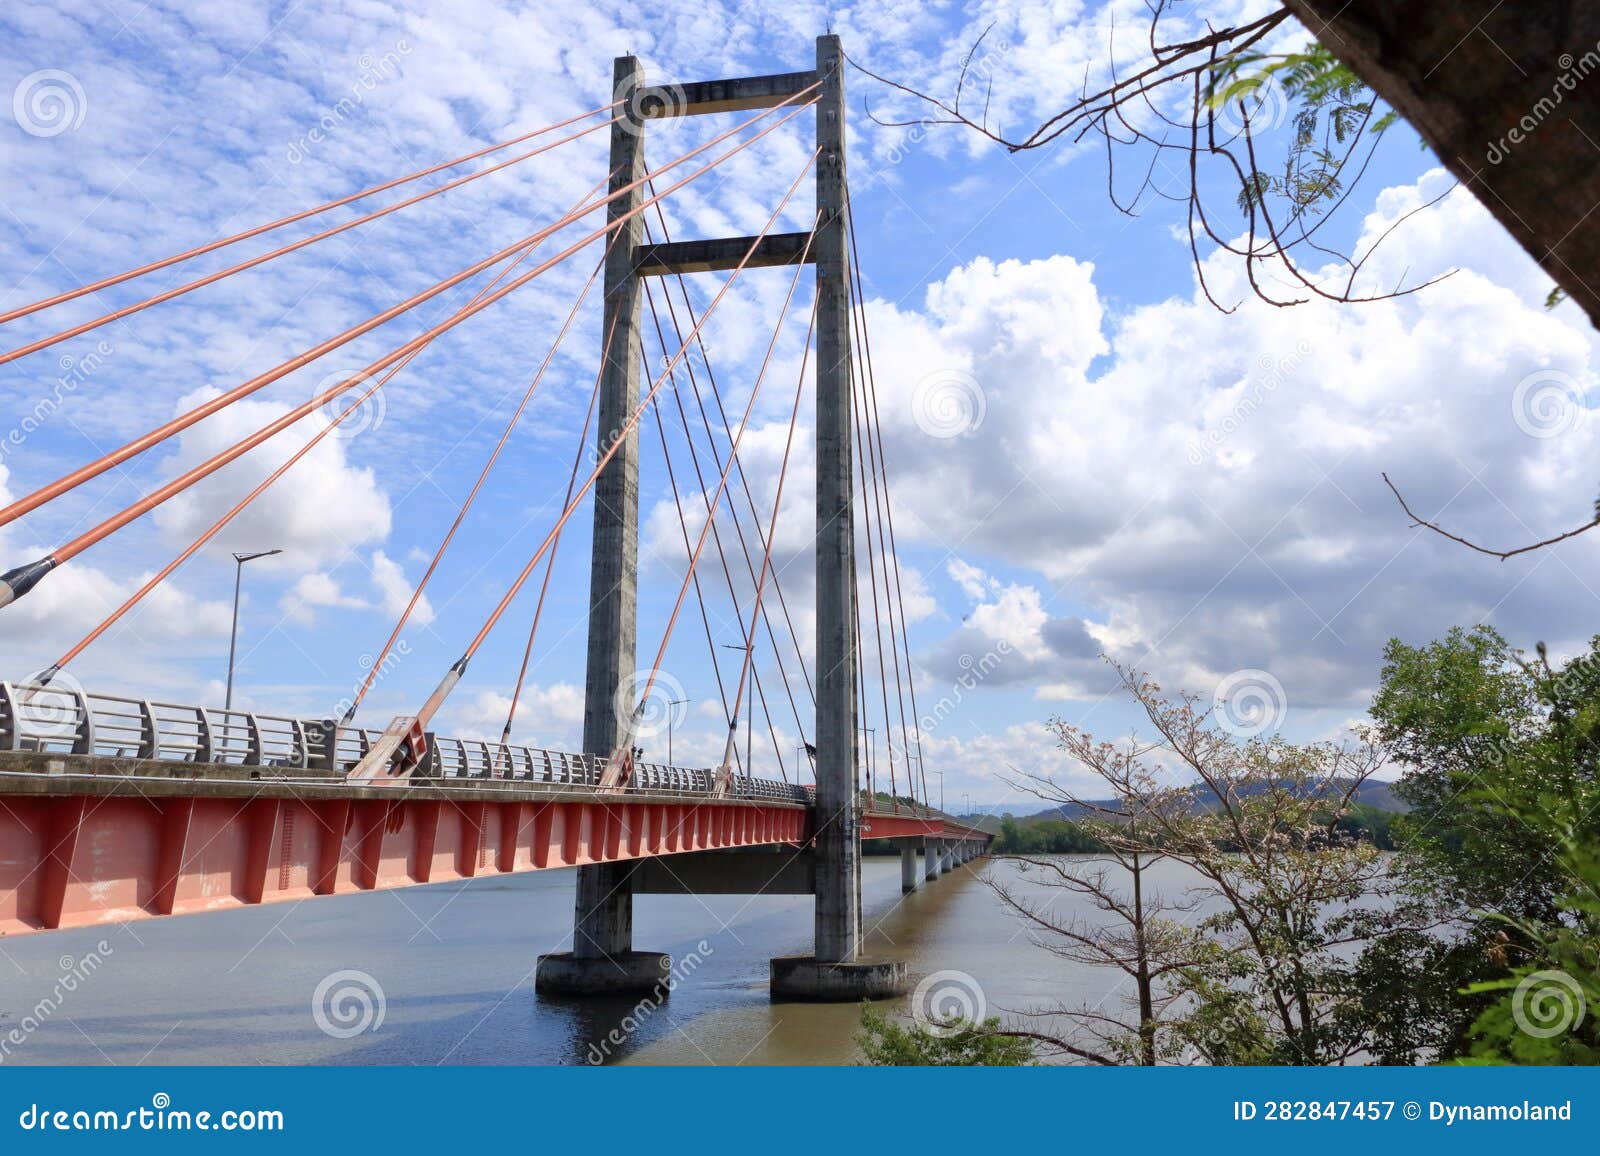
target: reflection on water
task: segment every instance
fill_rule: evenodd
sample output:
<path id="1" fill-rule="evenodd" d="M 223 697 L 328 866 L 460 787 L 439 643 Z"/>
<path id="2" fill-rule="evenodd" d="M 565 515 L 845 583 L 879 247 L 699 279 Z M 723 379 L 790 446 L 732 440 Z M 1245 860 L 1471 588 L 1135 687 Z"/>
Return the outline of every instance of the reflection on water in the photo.
<path id="1" fill-rule="evenodd" d="M 767 992 L 768 958 L 811 949 L 812 900 L 793 896 L 647 896 L 635 900 L 635 945 L 670 952 L 680 964 L 681 981 L 665 1004 L 536 998 L 531 987 L 536 956 L 569 947 L 574 872 L 551 871 L 100 928 L 0 940 L 0 1041 L 16 1028 L 25 1039 L 0 1054 L 4 1063 L 195 1063 L 429 1064 L 621 1062 L 662 1064 L 851 1063 L 859 1007 L 770 1003 Z M 977 875 L 1016 870 L 1004 860 L 976 863 L 902 898 L 897 858 L 869 858 L 864 865 L 863 896 L 869 955 L 907 960 L 913 977 L 950 968 L 974 977 L 990 1014 L 1048 1003 L 1094 1003 L 1112 990 L 1114 975 L 1066 963 L 1030 941 Z M 382 1019 L 350 1000 L 314 1015 L 313 996 L 326 977 L 340 971 L 363 972 L 383 994 Z M 1023 880 L 1067 916 L 1098 917 L 1076 897 Z M 103 960 L 88 978 L 62 991 L 61 978 L 104 940 Z M 325 1006 L 348 983 L 325 986 Z"/>

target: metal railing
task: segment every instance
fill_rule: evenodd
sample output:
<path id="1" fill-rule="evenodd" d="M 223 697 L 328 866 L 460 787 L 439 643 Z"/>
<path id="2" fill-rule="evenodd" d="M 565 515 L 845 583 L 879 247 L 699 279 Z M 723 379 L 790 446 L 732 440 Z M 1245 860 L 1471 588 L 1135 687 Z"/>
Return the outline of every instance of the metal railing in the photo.
<path id="1" fill-rule="evenodd" d="M 325 773 L 340 778 L 355 767 L 383 732 L 339 725 L 335 720 L 314 720 L 160 702 L 90 692 L 66 683 L 46 686 L 0 681 L 0 751 L 50 752 Z M 479 740 L 430 735 L 430 749 L 420 777 L 448 781 L 499 780 L 558 785 L 599 787 L 608 761 L 597 756 Z M 652 793 L 710 794 L 713 775 L 710 769 L 637 763 L 631 781 L 632 789 Z M 805 787 L 773 780 L 735 776 L 733 794 L 737 796 L 807 803 L 811 798 Z"/>

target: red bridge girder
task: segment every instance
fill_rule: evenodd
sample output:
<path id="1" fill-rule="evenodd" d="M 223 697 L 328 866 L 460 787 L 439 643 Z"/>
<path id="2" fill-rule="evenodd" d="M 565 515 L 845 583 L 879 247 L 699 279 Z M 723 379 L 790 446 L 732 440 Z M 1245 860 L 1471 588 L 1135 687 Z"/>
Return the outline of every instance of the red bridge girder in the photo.
<path id="1" fill-rule="evenodd" d="M 797 802 L 691 794 L 616 795 L 581 789 L 554 790 L 513 780 L 431 781 L 372 785 L 309 777 L 250 779 L 251 770 L 85 757 L 0 754 L 0 936 L 473 878 L 480 875 L 587 865 L 718 849 L 809 844 L 814 832 L 813 809 Z M 862 838 L 989 839 L 988 834 L 929 815 L 870 811 L 862 819 Z"/>
<path id="2" fill-rule="evenodd" d="M 805 843 L 811 816 L 805 807 L 726 801 L 511 801 L 396 798 L 328 799 L 43 795 L 0 797 L 0 936 L 470 878 L 479 875 L 591 864 L 710 849 Z"/>

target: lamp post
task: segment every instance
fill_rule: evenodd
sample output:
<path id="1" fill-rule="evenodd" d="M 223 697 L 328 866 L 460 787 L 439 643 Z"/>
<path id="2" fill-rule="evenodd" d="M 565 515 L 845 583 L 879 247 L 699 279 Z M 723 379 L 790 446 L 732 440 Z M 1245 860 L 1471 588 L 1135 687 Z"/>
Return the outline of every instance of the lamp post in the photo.
<path id="1" fill-rule="evenodd" d="M 754 695 L 749 692 L 750 688 L 746 687 L 746 698 L 747 716 L 746 733 L 747 741 L 745 765 L 745 771 L 747 783 L 746 790 L 748 794 L 753 786 L 752 746 L 753 738 L 753 707 Z M 754 646 L 753 642 L 747 645 L 722 644 L 724 648 L 742 651 L 747 654 L 747 661 L 753 669 L 753 658 Z"/>
<path id="2" fill-rule="evenodd" d="M 668 766 L 673 766 L 673 711 L 676 706 L 689 703 L 693 700 L 687 697 L 680 699 L 668 699 Z"/>
<path id="3" fill-rule="evenodd" d="M 875 789 L 874 761 L 875 749 L 875 738 L 876 728 L 866 727 L 859 727 L 858 730 L 868 736 L 866 744 L 866 765 L 869 787 L 869 796 L 873 794 Z"/>
<path id="4" fill-rule="evenodd" d="M 238 617 L 243 565 L 249 561 L 282 553 L 281 547 L 267 550 L 244 553 L 235 552 L 233 556 L 236 561 L 236 577 L 225 699 L 225 710 L 231 710 L 237 638 Z"/>

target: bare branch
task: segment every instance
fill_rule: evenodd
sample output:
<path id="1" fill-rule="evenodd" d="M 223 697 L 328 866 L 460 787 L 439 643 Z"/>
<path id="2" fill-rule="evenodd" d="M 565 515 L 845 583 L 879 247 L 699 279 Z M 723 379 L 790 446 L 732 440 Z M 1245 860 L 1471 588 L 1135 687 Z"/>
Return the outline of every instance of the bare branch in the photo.
<path id="1" fill-rule="evenodd" d="M 1435 522 L 1422 518 L 1412 510 L 1396 486 L 1385 472 L 1381 476 L 1407 516 L 1411 518 L 1413 525 L 1430 530 L 1439 535 L 1477 552 L 1504 560 L 1522 554 L 1540 550 L 1585 533 L 1600 525 L 1600 503 L 1597 503 L 1596 517 L 1583 525 L 1534 543 L 1506 550 L 1498 550 L 1483 546 L 1443 528 Z"/>

